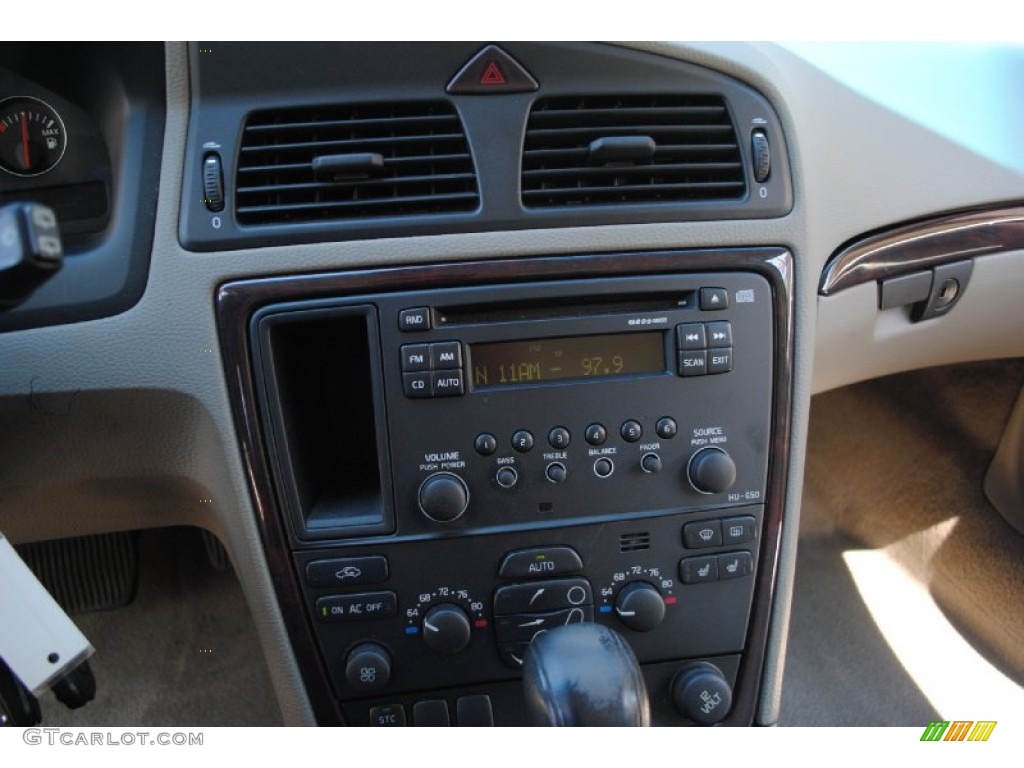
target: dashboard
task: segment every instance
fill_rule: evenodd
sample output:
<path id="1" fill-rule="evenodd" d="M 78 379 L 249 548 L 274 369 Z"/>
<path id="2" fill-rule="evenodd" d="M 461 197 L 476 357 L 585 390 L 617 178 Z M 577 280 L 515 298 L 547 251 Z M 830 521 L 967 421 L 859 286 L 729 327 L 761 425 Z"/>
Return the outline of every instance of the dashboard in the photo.
<path id="1" fill-rule="evenodd" d="M 198 526 L 219 538 L 239 575 L 286 724 L 524 724 L 521 677 L 531 641 L 557 626 L 595 622 L 622 633 L 644 672 L 654 725 L 773 724 L 778 718 L 811 395 L 866 379 L 938 364 L 1024 356 L 1022 161 L 953 136 L 946 125 L 897 110 L 820 48 L 761 44 L 437 43 L 274 43 L 62 44 L 43 60 L 22 44 L 0 53 L 0 203 L 35 201 L 55 209 L 64 235 L 64 266 L 18 306 L 0 312 L 1 530 L 16 543 L 178 525 Z M 1010 126 L 1013 114 L 992 108 L 988 120 Z"/>

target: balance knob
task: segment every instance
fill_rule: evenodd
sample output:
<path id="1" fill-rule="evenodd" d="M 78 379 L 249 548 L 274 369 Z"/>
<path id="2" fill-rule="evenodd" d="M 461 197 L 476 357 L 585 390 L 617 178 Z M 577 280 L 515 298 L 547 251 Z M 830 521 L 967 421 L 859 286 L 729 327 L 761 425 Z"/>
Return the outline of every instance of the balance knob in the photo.
<path id="1" fill-rule="evenodd" d="M 639 632 L 645 632 L 653 630 L 661 623 L 665 614 L 665 603 L 659 591 L 649 583 L 643 582 L 633 582 L 624 587 L 618 594 L 615 604 L 615 611 L 620 620 L 628 627 Z"/>
<path id="2" fill-rule="evenodd" d="M 695 662 L 683 668 L 672 682 L 671 691 L 674 704 L 681 715 L 701 725 L 712 725 L 724 719 L 731 707 L 731 687 L 719 669 L 710 663 L 702 662 Z"/>
<path id="3" fill-rule="evenodd" d="M 471 635 L 471 627 L 469 619 L 465 612 L 458 606 L 445 603 L 433 607 L 427 611 L 423 621 L 423 639 L 427 646 L 437 652 L 445 654 L 454 654 L 460 652 L 468 645 Z"/>
<path id="4" fill-rule="evenodd" d="M 732 458 L 723 449 L 712 447 L 702 449 L 692 456 L 687 467 L 687 478 L 694 489 L 703 494 L 716 494 L 725 492 L 732 486 L 736 478 L 736 466 Z"/>
<path id="5" fill-rule="evenodd" d="M 468 507 L 469 499 L 469 491 L 464 481 L 459 477 L 451 473 L 441 472 L 429 476 L 420 486 L 418 500 L 421 511 L 432 520 L 439 522 L 451 522 L 460 517 Z"/>

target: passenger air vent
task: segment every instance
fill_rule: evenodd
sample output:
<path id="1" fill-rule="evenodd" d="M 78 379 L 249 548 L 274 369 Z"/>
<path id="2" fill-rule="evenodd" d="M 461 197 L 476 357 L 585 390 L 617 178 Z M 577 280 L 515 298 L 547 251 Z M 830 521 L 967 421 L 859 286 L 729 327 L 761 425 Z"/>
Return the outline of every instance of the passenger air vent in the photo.
<path id="1" fill-rule="evenodd" d="M 462 124 L 453 107 L 445 102 L 419 102 L 335 106 L 258 112 L 251 114 L 244 128 L 236 178 L 236 216 L 239 224 L 258 225 L 371 217 L 439 214 L 472 211 L 478 206 L 477 179 Z"/>
<path id="2" fill-rule="evenodd" d="M 535 103 L 527 124 L 522 169 L 522 201 L 526 207 L 541 207 L 707 201 L 742 198 L 746 192 L 745 176 L 734 126 L 722 97 L 711 95 L 647 96 L 548 98 Z"/>

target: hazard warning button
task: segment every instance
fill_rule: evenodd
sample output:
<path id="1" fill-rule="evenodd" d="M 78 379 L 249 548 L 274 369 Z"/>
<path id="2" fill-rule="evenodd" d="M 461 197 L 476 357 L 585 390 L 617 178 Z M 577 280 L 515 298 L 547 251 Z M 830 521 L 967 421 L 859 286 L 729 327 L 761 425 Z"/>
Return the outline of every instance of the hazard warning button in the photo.
<path id="1" fill-rule="evenodd" d="M 497 45 L 488 45 L 482 49 L 462 67 L 447 85 L 447 92 L 453 94 L 485 94 L 527 92 L 537 90 L 539 86 L 537 82 L 521 64 Z"/>

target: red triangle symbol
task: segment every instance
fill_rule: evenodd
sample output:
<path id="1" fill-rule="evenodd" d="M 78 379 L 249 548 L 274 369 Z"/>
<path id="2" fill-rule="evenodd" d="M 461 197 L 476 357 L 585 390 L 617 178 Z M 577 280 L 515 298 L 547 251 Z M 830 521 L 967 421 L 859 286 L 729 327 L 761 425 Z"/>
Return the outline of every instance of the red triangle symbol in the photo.
<path id="1" fill-rule="evenodd" d="M 485 69 L 479 81 L 479 85 L 505 85 L 507 81 L 496 61 L 490 61 Z"/>

